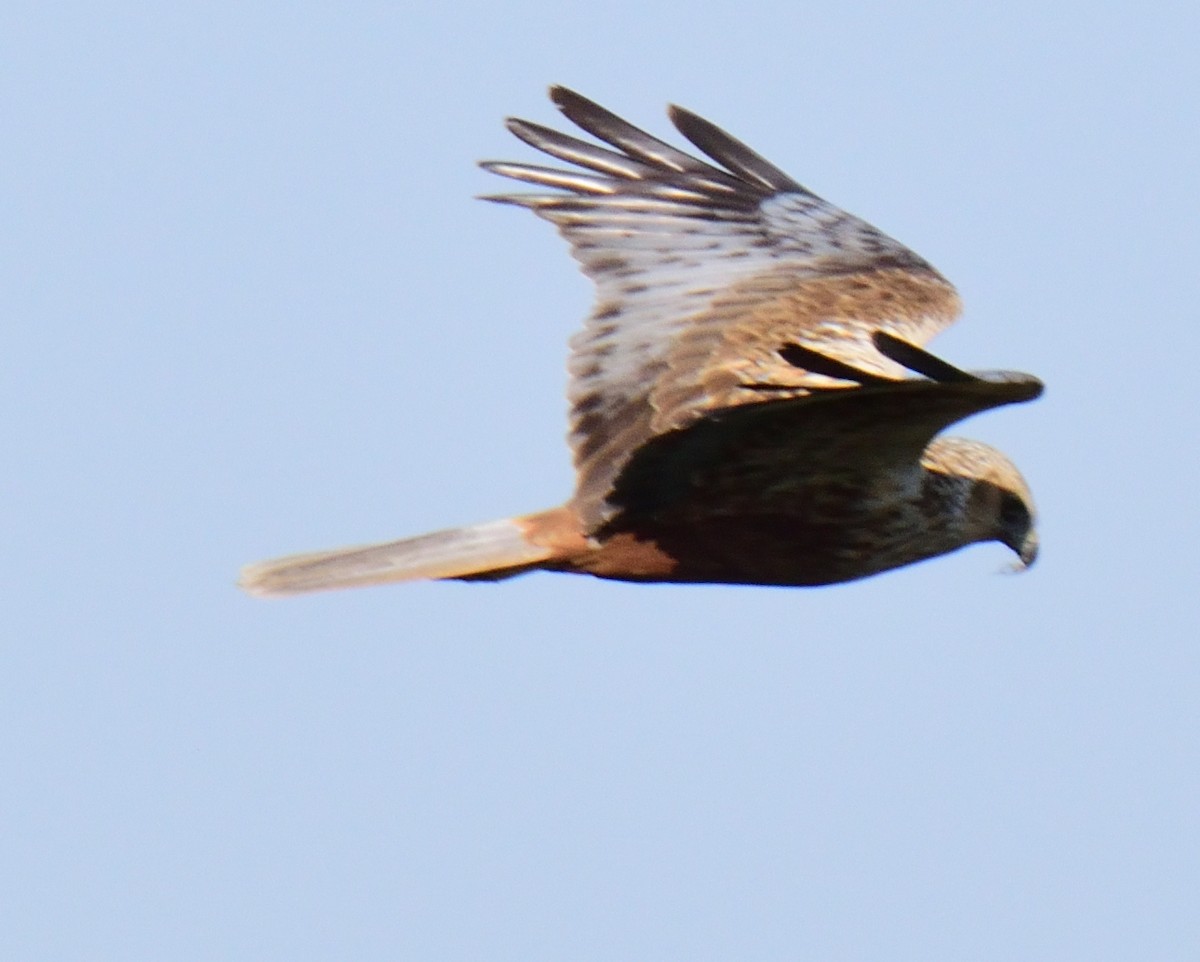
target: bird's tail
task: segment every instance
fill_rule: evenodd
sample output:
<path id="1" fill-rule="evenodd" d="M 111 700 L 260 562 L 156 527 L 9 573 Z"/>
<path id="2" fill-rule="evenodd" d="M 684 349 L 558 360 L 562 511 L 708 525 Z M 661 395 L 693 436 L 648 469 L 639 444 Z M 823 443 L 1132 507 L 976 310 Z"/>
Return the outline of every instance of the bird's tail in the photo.
<path id="1" fill-rule="evenodd" d="M 446 579 L 498 580 L 553 565 L 587 546 L 571 511 L 560 508 L 531 515 L 442 531 L 385 543 L 290 556 L 246 566 L 242 571 L 239 585 L 252 595 L 273 596 L 417 580 Z"/>

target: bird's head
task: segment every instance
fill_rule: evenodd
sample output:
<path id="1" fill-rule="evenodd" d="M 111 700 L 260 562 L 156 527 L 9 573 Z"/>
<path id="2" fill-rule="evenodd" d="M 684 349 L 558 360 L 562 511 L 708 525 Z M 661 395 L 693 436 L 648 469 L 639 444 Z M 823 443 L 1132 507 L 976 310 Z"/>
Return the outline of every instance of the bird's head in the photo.
<path id="1" fill-rule="evenodd" d="M 1035 524 L 1035 508 L 1028 485 L 1014 464 L 1001 452 L 980 442 L 958 438 L 938 438 L 926 451 L 923 463 L 927 469 L 956 477 L 962 485 L 962 517 L 966 541 L 997 541 L 1009 547 L 1019 558 L 1021 568 L 1028 568 L 1036 560 L 1039 542 Z"/>

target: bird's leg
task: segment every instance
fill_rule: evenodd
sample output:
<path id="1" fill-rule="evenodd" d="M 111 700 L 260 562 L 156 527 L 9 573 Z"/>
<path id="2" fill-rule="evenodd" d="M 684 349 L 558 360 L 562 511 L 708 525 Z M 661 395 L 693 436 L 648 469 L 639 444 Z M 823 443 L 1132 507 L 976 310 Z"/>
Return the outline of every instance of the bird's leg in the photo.
<path id="1" fill-rule="evenodd" d="M 961 383 L 978 381 L 977 377 L 956 367 L 926 351 L 885 331 L 879 330 L 874 332 L 872 340 L 875 346 L 882 354 L 912 371 L 939 383 Z"/>
<path id="2" fill-rule="evenodd" d="M 788 363 L 811 373 L 865 385 L 869 384 L 890 383 L 892 380 L 870 372 L 863 371 L 837 359 L 829 357 L 803 345 L 793 343 L 785 345 L 777 352 Z"/>
<path id="3" fill-rule="evenodd" d="M 872 334 L 872 343 L 886 357 L 915 373 L 939 383 L 962 383 L 979 381 L 977 377 L 956 367 L 911 343 L 879 329 Z M 800 344 L 790 343 L 779 348 L 778 354 L 791 365 L 811 373 L 865 386 L 895 384 L 894 379 L 859 369 L 847 363 Z M 798 390 L 794 385 L 746 384 L 747 388 L 766 391 L 777 390 Z"/>

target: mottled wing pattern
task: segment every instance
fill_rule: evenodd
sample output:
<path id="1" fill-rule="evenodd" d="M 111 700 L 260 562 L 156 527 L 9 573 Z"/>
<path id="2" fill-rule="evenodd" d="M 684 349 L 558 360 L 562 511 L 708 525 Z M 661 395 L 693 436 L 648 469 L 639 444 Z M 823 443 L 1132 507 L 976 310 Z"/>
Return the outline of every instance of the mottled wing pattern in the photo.
<path id="1" fill-rule="evenodd" d="M 672 106 L 669 116 L 681 133 L 715 163 L 704 162 L 647 134 L 579 95 L 557 86 L 550 95 L 569 120 L 608 146 L 600 146 L 523 120 L 509 120 L 509 129 L 520 139 L 573 168 L 490 162 L 482 165 L 497 174 L 558 191 L 489 198 L 525 206 L 557 225 L 597 288 L 597 302 L 584 330 L 571 341 L 571 440 L 579 476 L 574 504 L 589 531 L 601 526 L 615 511 L 611 487 L 632 454 L 650 439 L 678 429 L 717 409 L 763 402 L 762 395 L 744 385 L 760 383 L 794 387 L 798 393 L 839 383 L 784 361 L 779 350 L 798 343 L 867 371 L 899 379 L 905 370 L 876 350 L 871 336 L 880 329 L 920 345 L 953 321 L 960 309 L 955 291 L 926 261 L 870 225 L 819 198 L 720 129 L 688 111 Z"/>

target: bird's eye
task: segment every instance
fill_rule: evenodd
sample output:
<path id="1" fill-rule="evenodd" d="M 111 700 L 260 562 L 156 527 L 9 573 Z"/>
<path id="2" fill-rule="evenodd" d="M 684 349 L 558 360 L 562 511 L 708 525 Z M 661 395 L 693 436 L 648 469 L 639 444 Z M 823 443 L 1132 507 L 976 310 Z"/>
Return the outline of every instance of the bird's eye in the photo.
<path id="1" fill-rule="evenodd" d="M 1008 492 L 1002 496 L 999 511 L 1001 524 L 1007 529 L 1013 530 L 1028 526 L 1030 521 L 1030 513 L 1024 502 L 1015 494 Z"/>

